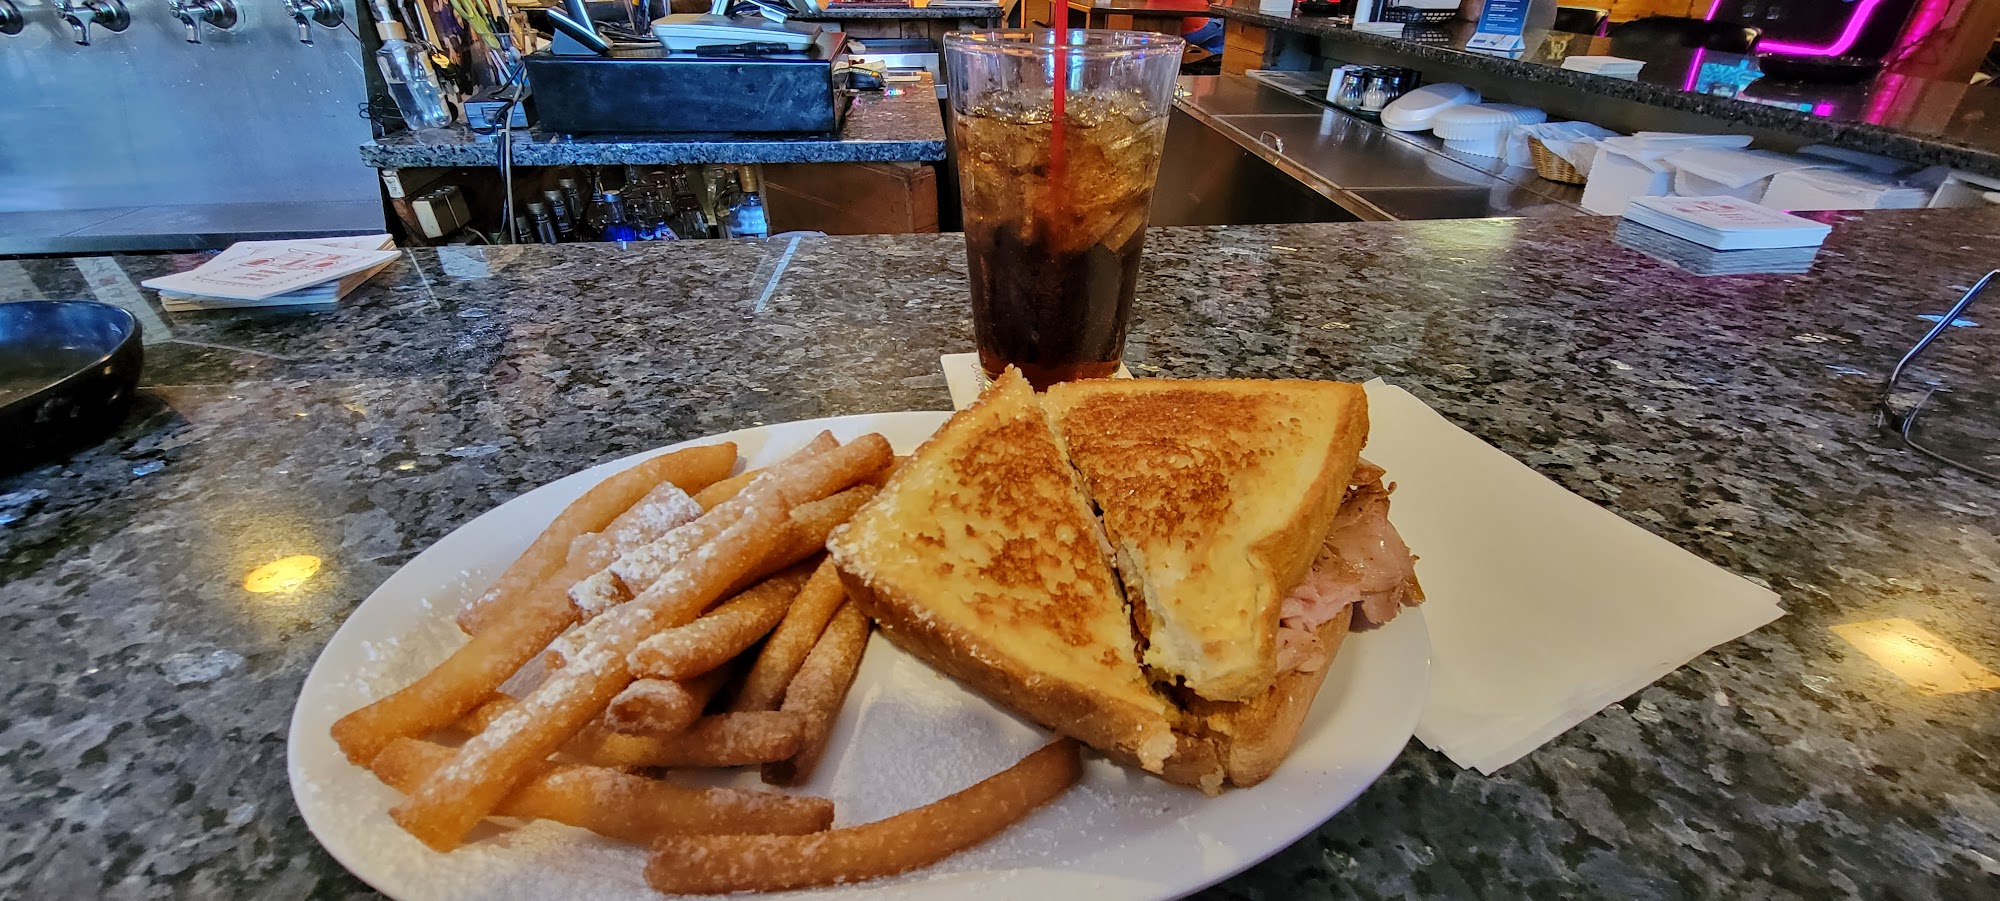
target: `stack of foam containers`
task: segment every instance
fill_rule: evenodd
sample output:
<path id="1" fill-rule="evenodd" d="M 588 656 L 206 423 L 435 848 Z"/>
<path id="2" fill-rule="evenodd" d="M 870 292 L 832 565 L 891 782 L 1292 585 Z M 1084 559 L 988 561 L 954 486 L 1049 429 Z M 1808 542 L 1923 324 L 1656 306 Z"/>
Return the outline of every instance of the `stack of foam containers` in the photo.
<path id="1" fill-rule="evenodd" d="M 1479 156 L 1499 158 L 1504 156 L 1509 133 L 1517 126 L 1547 122 L 1547 113 L 1535 108 L 1505 103 L 1482 103 L 1454 107 L 1438 112 L 1432 124 L 1433 133 L 1444 140 L 1447 148 Z"/>

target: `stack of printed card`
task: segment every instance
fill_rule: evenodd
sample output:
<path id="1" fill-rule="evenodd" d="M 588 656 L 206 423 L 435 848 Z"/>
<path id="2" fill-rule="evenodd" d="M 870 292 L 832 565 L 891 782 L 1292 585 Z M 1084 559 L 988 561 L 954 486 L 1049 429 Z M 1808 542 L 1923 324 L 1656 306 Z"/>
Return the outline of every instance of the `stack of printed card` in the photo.
<path id="1" fill-rule="evenodd" d="M 1645 252 L 1696 274 L 1721 275 L 1761 273 L 1791 274 L 1807 272 L 1832 227 L 1733 197 L 1640 197 L 1632 199 L 1615 234 L 1620 244 Z"/>
<path id="2" fill-rule="evenodd" d="M 401 256 L 390 235 L 238 242 L 193 270 L 147 280 L 141 285 L 159 291 L 163 308 L 171 312 L 253 308 L 293 308 L 328 309 Z"/>

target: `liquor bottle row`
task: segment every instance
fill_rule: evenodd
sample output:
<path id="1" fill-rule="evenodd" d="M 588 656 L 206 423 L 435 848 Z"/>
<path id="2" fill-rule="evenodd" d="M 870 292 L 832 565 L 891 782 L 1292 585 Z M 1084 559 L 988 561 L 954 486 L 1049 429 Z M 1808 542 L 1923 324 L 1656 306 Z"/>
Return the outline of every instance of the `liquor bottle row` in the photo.
<path id="1" fill-rule="evenodd" d="M 637 241 L 712 238 L 762 238 L 769 234 L 755 166 L 705 165 L 646 169 L 634 166 L 581 169 L 561 175 L 554 186 L 526 196 L 518 193 L 514 224 L 515 241 L 522 243 L 565 243 L 581 241 Z"/>

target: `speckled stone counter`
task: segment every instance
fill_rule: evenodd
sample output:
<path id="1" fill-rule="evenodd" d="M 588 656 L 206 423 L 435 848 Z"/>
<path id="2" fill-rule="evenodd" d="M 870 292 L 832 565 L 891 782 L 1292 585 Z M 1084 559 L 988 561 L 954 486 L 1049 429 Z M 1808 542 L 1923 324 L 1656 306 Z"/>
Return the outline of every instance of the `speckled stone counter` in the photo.
<path id="1" fill-rule="evenodd" d="M 1644 47 L 1607 38 L 1534 30 L 1525 35 L 1526 52 L 1517 58 L 1463 49 L 1475 26 L 1463 21 L 1426 29 L 1436 39 L 1424 41 L 1360 32 L 1330 18 L 1264 14 L 1254 0 L 1225 0 L 1209 6 L 1212 13 L 1247 25 L 1314 36 L 1330 43 L 1329 55 L 1339 57 L 1343 48 L 1386 52 L 1417 68 L 1438 64 L 1695 114 L 1714 120 L 1716 133 L 1735 126 L 1786 133 L 1800 139 L 1885 155 L 1920 165 L 1945 165 L 1987 175 L 2000 175 L 2000 93 L 1971 86 L 1890 72 L 1858 85 L 1779 84 L 1776 79 L 1758 77 L 1757 61 L 1753 57 L 1693 49 Z M 1647 64 L 1637 80 L 1620 79 L 1561 68 L 1565 57 L 1590 54 L 1642 59 Z M 1432 74 L 1428 81 L 1447 80 Z"/>
<path id="2" fill-rule="evenodd" d="M 1916 621 L 1990 669 L 2000 669 L 2000 489 L 1930 463 L 1877 432 L 1870 414 L 1887 369 L 2000 248 L 2000 214 L 1949 210 L 1842 218 L 1810 275 L 1696 278 L 1611 243 L 1612 220 L 1591 218 L 1155 230 L 1126 360 L 1141 375 L 1389 378 L 1474 433 L 1588 499 L 1782 595 L 1787 617 L 1707 654 L 1489 778 L 1412 743 L 1378 783 L 1316 832 L 1204 896 L 1262 901 L 1311 897 L 1974 898 L 2000 893 L 2000 695 L 1919 693 L 1842 642 L 1829 626 L 1894 616 Z M 0 898 L 345 898 L 369 894 L 309 836 L 286 789 L 285 734 L 295 693 L 322 645 L 359 601 L 422 548 L 496 504 L 572 471 L 652 446 L 754 424 L 838 414 L 949 407 L 937 356 L 970 347 L 961 239 L 945 235 L 635 246 L 457 247 L 413 251 L 332 314 L 173 315 L 133 284 L 200 257 L 0 260 L 0 298 L 95 296 L 147 311 L 147 386 L 130 421 L 101 448 L 0 482 L 0 771 Z M 1917 375 L 1954 384 L 1993 372 L 1966 347 L 1991 329 L 1992 307 Z M 244 576 L 260 563 L 309 552 L 325 569 L 288 592 L 248 593 Z"/>
<path id="3" fill-rule="evenodd" d="M 689 135 L 609 135 L 565 136 L 533 131 L 515 137 L 511 152 L 516 166 L 727 164 L 942 161 L 946 158 L 943 118 L 932 86 L 926 81 L 920 85 L 892 85 L 885 92 L 856 96 L 838 138 L 788 137 L 747 138 Z M 365 164 L 380 169 L 498 165 L 498 140 L 462 128 L 428 133 L 398 132 L 360 145 Z"/>

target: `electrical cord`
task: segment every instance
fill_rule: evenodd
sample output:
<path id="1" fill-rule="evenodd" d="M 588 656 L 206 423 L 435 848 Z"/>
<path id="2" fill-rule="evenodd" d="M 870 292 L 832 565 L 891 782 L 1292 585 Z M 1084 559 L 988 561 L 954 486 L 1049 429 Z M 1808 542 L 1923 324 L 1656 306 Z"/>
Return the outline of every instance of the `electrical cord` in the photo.
<path id="1" fill-rule="evenodd" d="M 502 226 L 510 244 L 519 242 L 519 236 L 516 230 L 514 211 L 515 203 L 513 173 L 511 116 L 515 107 L 520 101 L 519 92 L 511 90 L 524 78 L 525 64 L 517 61 L 505 84 L 499 90 L 506 99 L 496 115 L 488 115 L 488 128 L 497 127 L 499 131 L 499 157 L 498 164 L 504 188 Z"/>

